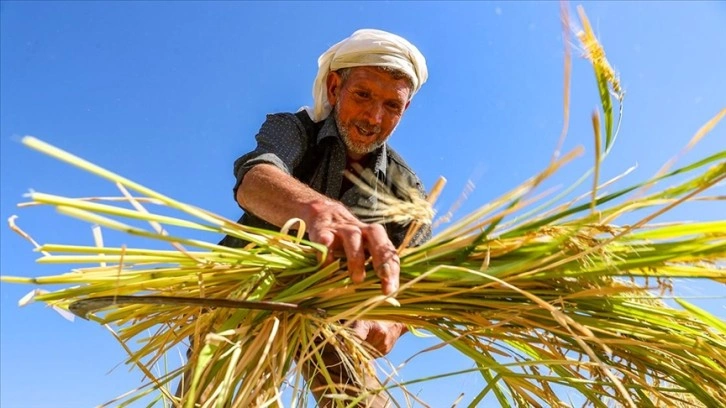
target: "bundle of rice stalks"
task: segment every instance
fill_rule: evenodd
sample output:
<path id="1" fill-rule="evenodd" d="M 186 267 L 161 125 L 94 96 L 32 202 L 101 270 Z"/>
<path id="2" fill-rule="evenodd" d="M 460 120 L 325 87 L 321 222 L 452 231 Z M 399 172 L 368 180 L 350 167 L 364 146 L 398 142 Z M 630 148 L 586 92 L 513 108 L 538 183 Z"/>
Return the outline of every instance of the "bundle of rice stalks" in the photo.
<path id="1" fill-rule="evenodd" d="M 648 181 L 603 194 L 618 181 L 598 182 L 598 168 L 618 133 L 612 106 L 622 103 L 622 91 L 583 15 L 583 29 L 580 38 L 594 65 L 603 106 L 604 136 L 598 135 L 596 167 L 572 186 L 594 174 L 592 193 L 564 202 L 565 193 L 548 200 L 533 194 L 541 183 L 580 152 L 576 151 L 556 158 L 540 174 L 441 231 L 423 246 L 401 249 L 401 287 L 393 294 L 384 297 L 372 269 L 363 284 L 352 285 L 343 258 L 325 267 L 318 260 L 326 248 L 303 239 L 305 226 L 293 219 L 282 231 L 256 230 L 170 198 L 31 137 L 22 140 L 26 145 L 114 182 L 123 193 L 122 200 L 78 199 L 32 192 L 32 203 L 53 206 L 61 213 L 108 229 L 164 243 L 168 248 L 44 244 L 38 263 L 86 265 L 61 275 L 32 278 L 3 276 L 3 282 L 67 285 L 51 293 L 36 293 L 33 299 L 106 325 L 130 355 L 126 363 L 139 368 L 149 383 L 115 401 L 124 407 L 153 392 L 161 400 L 185 407 L 286 405 L 280 389 L 290 384 L 291 405 L 304 406 L 308 387 L 302 379 L 303 361 L 322 363 L 323 348 L 336 351 L 355 377 L 370 375 L 372 354 L 347 328 L 357 319 L 383 319 L 404 322 L 414 331 L 428 331 L 470 359 L 487 384 L 469 406 L 493 395 L 501 406 L 569 406 L 558 390 L 562 385 L 576 391 L 592 406 L 721 406 L 726 396 L 726 323 L 681 299 L 678 308 L 667 305 L 662 297 L 676 278 L 697 278 L 726 283 L 726 221 L 651 224 L 655 217 L 685 202 L 708 199 L 700 194 L 726 178 L 726 150 L 675 170 L 665 170 Z M 375 386 L 348 392 L 336 383 L 323 364 L 317 364 L 329 383 L 326 392 L 342 406 L 355 406 L 369 395 L 401 389 L 407 401 L 416 400 L 393 375 Z M 191 339 L 195 346 L 186 365 L 159 376 L 151 369 L 163 356 L 181 344 L 185 349 Z M 419 197 L 419 211 L 402 210 L 388 197 L 380 197 L 391 204 L 382 212 L 366 216 L 389 219 L 417 213 L 431 214 L 430 203 Z M 251 243 L 243 248 L 228 248 L 212 243 L 225 233 Z M 617 218 L 645 211 L 648 215 L 629 225 L 616 225 Z M 172 383 L 185 377 L 183 398 L 172 393 Z M 698 140 L 726 114 L 725 109 L 695 136 Z M 687 178 L 659 191 L 648 191 L 678 176 Z M 215 240 L 187 238 L 200 232 L 214 234 Z M 411 230 L 429 219 L 416 219 Z"/>

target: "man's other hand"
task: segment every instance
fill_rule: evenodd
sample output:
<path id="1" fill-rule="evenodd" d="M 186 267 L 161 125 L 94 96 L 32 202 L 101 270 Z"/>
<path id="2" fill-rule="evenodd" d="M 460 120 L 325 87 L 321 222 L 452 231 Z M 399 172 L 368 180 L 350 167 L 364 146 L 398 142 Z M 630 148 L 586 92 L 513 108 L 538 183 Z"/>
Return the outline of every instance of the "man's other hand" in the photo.
<path id="1" fill-rule="evenodd" d="M 388 354 L 392 349 L 396 342 L 407 330 L 405 325 L 397 322 L 377 320 L 378 321 L 360 320 L 352 323 L 351 328 L 358 337 L 363 340 L 375 349 L 382 356 Z"/>

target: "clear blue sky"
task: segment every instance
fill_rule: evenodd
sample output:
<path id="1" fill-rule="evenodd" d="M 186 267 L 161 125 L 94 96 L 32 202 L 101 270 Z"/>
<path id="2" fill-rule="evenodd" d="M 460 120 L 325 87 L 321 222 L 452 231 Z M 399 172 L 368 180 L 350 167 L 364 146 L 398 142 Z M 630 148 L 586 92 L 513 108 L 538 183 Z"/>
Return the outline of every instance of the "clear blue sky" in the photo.
<path id="1" fill-rule="evenodd" d="M 558 3 L 492 2 L 243 2 L 5 2 L 0 3 L 0 142 L 1 152 L 0 219 L 19 214 L 19 225 L 41 242 L 91 243 L 91 231 L 85 224 L 66 220 L 46 209 L 16 209 L 28 189 L 71 196 L 118 195 L 111 185 L 21 146 L 19 138 L 31 134 L 171 196 L 234 219 L 240 214 L 231 194 L 233 159 L 253 147 L 253 137 L 267 113 L 296 110 L 310 102 L 318 55 L 358 28 L 378 28 L 396 32 L 416 44 L 427 58 L 431 78 L 416 97 L 391 141 L 430 187 L 441 174 L 450 180 L 439 207 L 444 210 L 456 199 L 467 178 L 477 173 L 477 188 L 459 212 L 461 216 L 511 188 L 547 165 L 562 125 L 563 48 Z M 587 2 L 587 13 L 626 89 L 626 110 L 620 138 L 603 171 L 603 178 L 613 176 L 636 164 L 640 167 L 629 178 L 634 182 L 648 177 L 684 146 L 697 129 L 726 105 L 726 2 Z M 4 408 L 63 408 L 95 406 L 138 385 L 140 375 L 121 366 L 108 374 L 123 358 L 123 351 L 101 327 L 81 320 L 71 324 L 40 304 L 18 309 L 17 302 L 31 287 L 0 285 L 0 405 Z M 591 165 L 592 139 L 589 118 L 598 101 L 592 70 L 575 52 L 571 120 L 566 149 L 583 144 L 589 154 L 560 174 L 553 184 L 568 184 Z M 64 268 L 33 264 L 37 255 L 25 241 L 4 227 L 0 228 L 0 274 L 33 276 L 60 273 Z M 467 376 L 410 388 L 435 407 L 450 406 L 462 391 L 469 402 L 482 382 L 475 376 Z M 401 373 L 408 380 L 450 367 L 467 368 L 467 363 L 446 350 L 426 355 Z M 683 159 L 683 163 L 726 147 L 726 123 L 722 125 Z M 723 219 L 723 202 L 675 212 L 663 219 Z M 406 336 L 391 356 L 398 362 L 431 342 Z M 678 293 L 688 296 L 718 295 L 718 288 L 688 281 Z M 695 301 L 723 318 L 726 314 L 722 298 Z"/>

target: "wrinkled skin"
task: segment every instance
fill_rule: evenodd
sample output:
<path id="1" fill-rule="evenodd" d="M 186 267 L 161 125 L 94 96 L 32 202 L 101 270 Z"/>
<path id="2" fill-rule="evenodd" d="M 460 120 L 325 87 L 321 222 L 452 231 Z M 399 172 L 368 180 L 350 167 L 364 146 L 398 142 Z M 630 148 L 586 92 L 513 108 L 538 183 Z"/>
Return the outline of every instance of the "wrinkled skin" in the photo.
<path id="1" fill-rule="evenodd" d="M 352 69 L 345 81 L 338 73 L 333 72 L 328 76 L 327 83 L 328 99 L 331 106 L 335 106 L 334 114 L 339 131 L 345 143 L 350 157 L 357 160 L 381 146 L 391 135 L 397 126 L 409 104 L 410 91 L 409 84 L 405 79 L 395 79 L 390 73 L 374 67 L 358 67 Z"/>

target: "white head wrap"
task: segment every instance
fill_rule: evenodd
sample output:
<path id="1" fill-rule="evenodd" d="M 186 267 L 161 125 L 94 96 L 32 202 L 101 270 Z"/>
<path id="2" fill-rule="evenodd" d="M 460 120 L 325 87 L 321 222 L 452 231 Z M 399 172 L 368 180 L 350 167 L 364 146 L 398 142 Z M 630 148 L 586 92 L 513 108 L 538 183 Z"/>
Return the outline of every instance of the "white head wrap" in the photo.
<path id="1" fill-rule="evenodd" d="M 390 67 L 401 71 L 408 75 L 413 84 L 411 99 L 427 80 L 428 74 L 425 58 L 417 48 L 402 37 L 384 31 L 373 29 L 362 29 L 355 32 L 348 38 L 334 45 L 318 58 L 319 70 L 313 85 L 314 109 L 306 108 L 312 119 L 317 122 L 326 118 L 330 113 L 332 108 L 328 102 L 326 84 L 329 73 L 339 69 L 362 66 L 373 66 Z"/>

